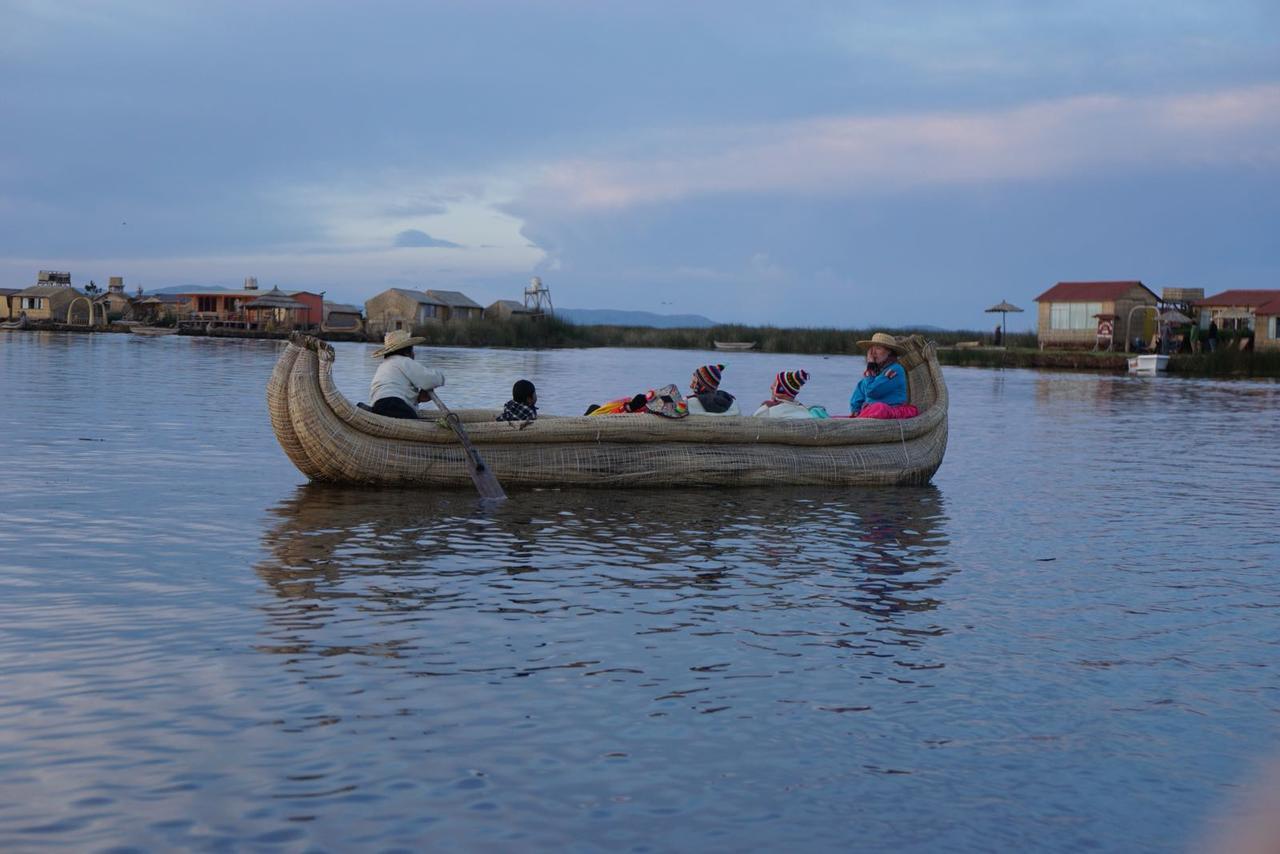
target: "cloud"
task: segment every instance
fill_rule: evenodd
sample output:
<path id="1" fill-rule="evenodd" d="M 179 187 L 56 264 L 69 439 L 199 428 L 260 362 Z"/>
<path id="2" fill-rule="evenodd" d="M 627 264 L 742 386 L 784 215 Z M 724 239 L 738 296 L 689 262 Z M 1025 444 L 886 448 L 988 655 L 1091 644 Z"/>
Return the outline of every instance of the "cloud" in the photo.
<path id="1" fill-rule="evenodd" d="M 391 204 L 385 207 L 382 212 L 387 217 L 420 217 L 443 215 L 449 210 L 446 205 L 432 201 L 420 200 Z"/>
<path id="2" fill-rule="evenodd" d="M 768 254 L 763 252 L 756 252 L 749 258 L 748 267 L 757 278 L 764 279 L 784 279 L 788 272 L 781 266 L 772 260 Z"/>
<path id="3" fill-rule="evenodd" d="M 446 240 L 434 238 L 421 230 L 413 229 L 408 229 L 398 233 L 394 240 L 394 246 L 399 247 L 424 248 L 464 248 L 459 244 Z"/>
<path id="4" fill-rule="evenodd" d="M 1108 170 L 1157 170 L 1162 168 L 1215 165 L 1273 167 L 1280 162 L 1280 83 L 1201 93 L 1151 97 L 1100 95 L 1075 96 L 998 110 L 820 117 L 715 131 L 693 130 L 667 135 L 661 156 L 568 159 L 544 165 L 539 178 L 510 209 L 519 214 L 532 210 L 599 211 L 726 193 L 782 193 L 834 197 L 991 182 L 1039 181 Z"/>

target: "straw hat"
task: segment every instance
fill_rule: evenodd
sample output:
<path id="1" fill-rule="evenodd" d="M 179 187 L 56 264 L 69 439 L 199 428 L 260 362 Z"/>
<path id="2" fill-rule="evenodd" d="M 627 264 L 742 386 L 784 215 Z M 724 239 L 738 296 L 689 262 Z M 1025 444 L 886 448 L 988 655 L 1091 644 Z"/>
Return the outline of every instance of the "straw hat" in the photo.
<path id="1" fill-rule="evenodd" d="M 423 343 L 426 339 L 422 337 L 411 337 L 406 330 L 393 330 L 384 335 L 384 345 L 371 353 L 371 358 L 379 358 L 403 349 L 411 348 L 416 344 Z"/>
<path id="2" fill-rule="evenodd" d="M 887 333 L 878 332 L 873 334 L 870 340 L 862 340 L 855 342 L 861 350 L 865 350 L 874 345 L 882 346 L 898 354 L 906 352 L 906 347 L 897 340 L 894 336 Z"/>

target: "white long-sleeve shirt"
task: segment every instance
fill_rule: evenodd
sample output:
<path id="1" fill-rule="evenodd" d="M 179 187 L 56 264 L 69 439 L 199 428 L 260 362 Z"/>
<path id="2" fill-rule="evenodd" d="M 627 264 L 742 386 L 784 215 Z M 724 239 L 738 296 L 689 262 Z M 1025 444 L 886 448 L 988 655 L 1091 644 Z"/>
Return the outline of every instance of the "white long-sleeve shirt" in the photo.
<path id="1" fill-rule="evenodd" d="M 370 403 L 389 397 L 401 398 L 411 406 L 416 407 L 419 392 L 445 385 L 445 377 L 441 372 L 428 369 L 416 360 L 403 356 L 394 356 L 383 359 L 376 370 L 372 380 L 370 394 Z"/>
<path id="2" fill-rule="evenodd" d="M 812 416 L 807 407 L 795 401 L 787 401 L 783 400 L 771 406 L 763 404 L 754 412 L 752 416 L 761 417 L 791 419 L 811 418 Z"/>

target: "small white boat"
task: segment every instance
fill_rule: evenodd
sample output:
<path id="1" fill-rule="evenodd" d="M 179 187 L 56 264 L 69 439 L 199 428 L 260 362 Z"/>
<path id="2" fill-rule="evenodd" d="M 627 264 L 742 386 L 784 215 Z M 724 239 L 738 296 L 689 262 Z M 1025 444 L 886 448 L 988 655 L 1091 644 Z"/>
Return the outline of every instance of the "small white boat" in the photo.
<path id="1" fill-rule="evenodd" d="M 753 349 L 756 345 L 756 341 L 744 342 L 730 342 L 712 341 L 715 349 L 721 351 L 745 351 Z"/>
<path id="2" fill-rule="evenodd" d="M 1128 358 L 1128 372 L 1135 373 L 1151 374 L 1167 371 L 1169 355 L 1146 354 Z"/>
<path id="3" fill-rule="evenodd" d="M 160 336 L 176 334 L 178 330 L 174 327 L 135 326 L 131 326 L 128 331 L 132 334 L 146 336 Z"/>

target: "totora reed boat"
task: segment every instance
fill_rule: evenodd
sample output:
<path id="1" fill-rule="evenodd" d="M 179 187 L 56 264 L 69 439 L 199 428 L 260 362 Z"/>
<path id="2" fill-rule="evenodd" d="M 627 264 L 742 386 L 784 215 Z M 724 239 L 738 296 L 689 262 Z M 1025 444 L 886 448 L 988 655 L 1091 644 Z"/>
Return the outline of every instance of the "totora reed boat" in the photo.
<path id="1" fill-rule="evenodd" d="M 903 420 L 845 419 L 774 419 L 747 417 L 689 417 L 671 420 L 648 414 L 609 416 L 544 416 L 524 425 L 495 421 L 496 410 L 457 410 L 475 447 L 505 487 L 573 486 L 654 487 L 796 485 L 924 485 L 943 462 L 948 430 L 948 396 L 933 344 L 918 336 L 900 339 L 906 349 L 900 360 L 907 371 L 910 402 L 920 408 L 920 416 Z M 381 417 L 359 408 L 337 390 L 332 375 L 334 348 L 315 337 L 295 333 L 275 366 L 267 388 L 268 409 L 276 438 L 297 468 L 312 481 L 449 488 L 466 487 L 472 483 L 459 440 L 441 419 L 401 420 Z"/>

